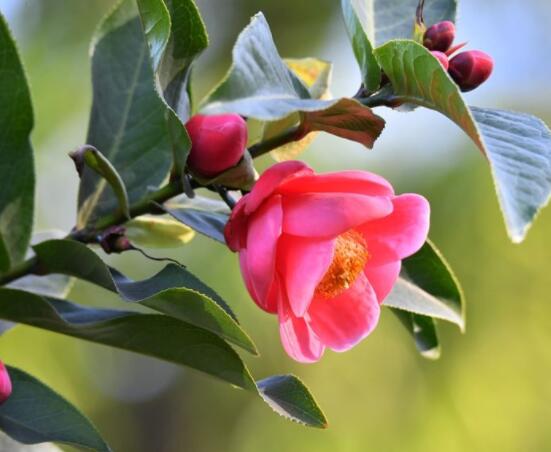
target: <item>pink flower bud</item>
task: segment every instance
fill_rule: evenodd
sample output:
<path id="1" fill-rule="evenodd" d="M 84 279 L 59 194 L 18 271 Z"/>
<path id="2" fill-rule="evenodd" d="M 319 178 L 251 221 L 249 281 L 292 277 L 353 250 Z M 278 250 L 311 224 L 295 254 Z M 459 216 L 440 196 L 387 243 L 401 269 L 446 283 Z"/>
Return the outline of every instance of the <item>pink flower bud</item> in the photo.
<path id="1" fill-rule="evenodd" d="M 12 385 L 10 377 L 8 372 L 4 364 L 0 360 L 0 404 L 5 402 L 8 399 L 12 392 Z"/>
<path id="2" fill-rule="evenodd" d="M 438 51 L 431 51 L 431 53 L 434 57 L 438 59 L 438 60 L 445 70 L 448 70 L 449 65 L 449 61 L 447 56 L 445 53 Z"/>
<path id="3" fill-rule="evenodd" d="M 194 115 L 186 124 L 186 128 L 191 139 L 192 146 L 188 160 L 190 169 L 200 175 L 207 177 L 214 177 L 236 165 L 242 157 L 246 148 L 248 138 L 247 125 L 241 116 L 234 114 L 208 116 L 202 115 Z"/>
<path id="4" fill-rule="evenodd" d="M 456 82 L 463 92 L 471 91 L 479 86 L 489 78 L 493 69 L 493 60 L 491 56 L 481 51 L 474 50 L 460 53 L 450 60 L 449 72 L 454 81 Z"/>
<path id="5" fill-rule="evenodd" d="M 423 41 L 423 45 L 430 50 L 445 52 L 450 48 L 454 40 L 456 31 L 454 23 L 450 21 L 444 21 L 433 25 L 426 30 Z"/>

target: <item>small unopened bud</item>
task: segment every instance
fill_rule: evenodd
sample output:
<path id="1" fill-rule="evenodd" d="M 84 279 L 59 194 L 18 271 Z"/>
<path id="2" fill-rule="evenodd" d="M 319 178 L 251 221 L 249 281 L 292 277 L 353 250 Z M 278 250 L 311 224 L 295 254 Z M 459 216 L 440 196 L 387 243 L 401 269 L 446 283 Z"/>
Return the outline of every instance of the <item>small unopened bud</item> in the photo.
<path id="1" fill-rule="evenodd" d="M 192 146 L 188 160 L 188 164 L 192 172 L 203 177 L 212 178 L 235 166 L 242 158 L 247 145 L 248 135 L 246 122 L 241 116 L 234 114 L 208 116 L 204 115 L 195 115 L 185 125 L 192 142 Z"/>
<path id="2" fill-rule="evenodd" d="M 98 241 L 104 252 L 108 254 L 115 253 L 119 253 L 130 250 L 135 249 L 126 235 L 126 229 L 121 226 L 114 226 L 104 231 L 100 236 Z"/>
<path id="3" fill-rule="evenodd" d="M 446 54 L 442 52 L 438 51 L 431 51 L 431 54 L 438 60 L 445 70 L 448 70 L 449 64 L 449 60 Z"/>
<path id="4" fill-rule="evenodd" d="M 450 21 L 444 21 L 433 25 L 426 30 L 423 40 L 423 45 L 430 50 L 445 52 L 450 48 L 455 38 L 456 29 L 454 23 Z"/>
<path id="5" fill-rule="evenodd" d="M 10 377 L 8 372 L 4 364 L 0 360 L 0 404 L 4 403 L 8 399 L 12 392 L 12 385 Z"/>
<path id="6" fill-rule="evenodd" d="M 481 51 L 474 50 L 460 53 L 450 60 L 449 73 L 454 80 L 464 93 L 476 88 L 486 81 L 491 75 L 493 68 L 493 60 L 491 56 Z"/>

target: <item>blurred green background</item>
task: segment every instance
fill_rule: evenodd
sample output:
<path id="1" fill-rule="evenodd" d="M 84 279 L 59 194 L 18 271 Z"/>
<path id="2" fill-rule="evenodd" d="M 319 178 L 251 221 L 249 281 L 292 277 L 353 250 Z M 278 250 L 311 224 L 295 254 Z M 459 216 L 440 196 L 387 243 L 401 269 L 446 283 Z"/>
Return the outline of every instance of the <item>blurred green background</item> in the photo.
<path id="1" fill-rule="evenodd" d="M 376 451 L 551 451 L 551 208 L 542 213 L 522 246 L 512 245 L 507 238 L 486 162 L 455 126 L 435 113 L 420 110 L 408 115 L 382 110 L 389 123 L 376 149 L 368 152 L 359 145 L 326 136 L 319 137 L 303 157 L 318 171 L 362 167 L 385 175 L 401 191 L 420 192 L 430 199 L 433 211 L 431 237 L 449 259 L 464 287 L 468 302 L 468 324 L 465 336 L 449 325 L 440 325 L 443 357 L 434 363 L 422 359 L 396 319 L 385 312 L 375 333 L 347 354 L 329 353 L 316 365 L 297 365 L 286 356 L 280 347 L 276 319 L 260 311 L 250 300 L 239 277 L 236 255 L 200 236 L 187 247 L 167 253 L 185 263 L 229 301 L 261 350 L 261 358 L 245 357 L 257 378 L 293 371 L 307 383 L 328 415 L 330 428 L 324 431 L 307 429 L 281 419 L 255 397 L 193 372 L 157 361 L 21 326 L 1 337 L 1 359 L 35 374 L 74 402 L 93 420 L 116 451 L 197 452 Z M 37 125 L 33 134 L 38 176 L 36 228 L 69 230 L 75 220 L 77 177 L 66 153 L 84 142 L 91 99 L 89 40 L 97 23 L 112 5 L 113 1 L 31 0 L 1 0 L 0 9 L 7 17 L 19 43 L 30 81 Z M 463 0 L 460 6 L 459 39 L 496 57 L 496 73 L 489 83 L 468 96 L 469 103 L 523 110 L 539 115 L 551 124 L 551 33 L 551 4 L 546 0 Z M 335 62 L 333 94 L 352 95 L 360 83 L 335 0 L 198 0 L 211 36 L 211 46 L 196 66 L 196 96 L 203 94 L 226 72 L 234 39 L 253 13 L 262 10 L 270 21 L 281 55 L 290 57 L 315 56 Z M 115 297 L 86 283 L 76 284 L 69 298 L 92 305 L 123 307 Z M 109 258 L 110 262 L 134 277 L 150 276 L 159 266 L 132 255 Z"/>

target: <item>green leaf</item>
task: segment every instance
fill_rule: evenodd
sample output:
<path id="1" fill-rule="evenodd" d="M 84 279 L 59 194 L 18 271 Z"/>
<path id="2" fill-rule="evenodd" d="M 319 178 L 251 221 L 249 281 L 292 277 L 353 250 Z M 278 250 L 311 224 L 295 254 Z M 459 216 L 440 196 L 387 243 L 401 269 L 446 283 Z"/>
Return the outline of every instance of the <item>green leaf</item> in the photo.
<path id="1" fill-rule="evenodd" d="M 52 240 L 41 243 L 34 247 L 41 270 L 47 273 L 58 273 L 76 277 L 100 286 L 106 289 L 118 293 L 126 302 L 136 302 L 155 310 L 202 328 L 220 336 L 252 353 L 258 354 L 252 341 L 236 322 L 234 314 L 219 295 L 182 267 L 171 264 L 152 277 L 142 281 L 132 281 L 116 270 L 107 266 L 90 248 L 79 242 L 68 240 Z"/>
<path id="2" fill-rule="evenodd" d="M 413 338 L 417 349 L 422 356 L 428 359 L 439 359 L 441 351 L 438 339 L 435 321 L 433 318 L 408 312 L 398 309 L 391 308 L 391 310 L 398 318 Z"/>
<path id="3" fill-rule="evenodd" d="M 456 278 L 440 253 L 431 242 L 427 241 L 417 253 L 403 261 L 401 276 L 392 291 L 383 304 L 387 306 L 403 310 L 412 313 L 449 321 L 459 326 L 463 332 L 465 325 L 464 298 Z"/>
<path id="4" fill-rule="evenodd" d="M 294 113 L 301 112 L 302 126 L 305 134 L 317 130 L 323 130 L 345 138 L 352 139 L 371 145 L 383 128 L 384 121 L 373 113 L 370 109 L 350 99 L 340 99 L 327 100 L 313 99 L 311 94 L 301 81 L 279 56 L 268 25 L 263 15 L 259 12 L 240 35 L 233 50 L 233 64 L 225 79 L 210 95 L 204 103 L 203 112 L 207 114 L 227 113 L 231 112 L 265 121 L 274 121 L 283 119 Z"/>
<path id="5" fill-rule="evenodd" d="M 366 90 L 372 92 L 378 89 L 381 82 L 381 70 L 373 54 L 373 47 L 362 25 L 352 4 L 352 0 L 341 0 L 341 5 L 344 19 L 348 34 L 352 44 L 353 51 L 360 68 L 362 77 L 362 81 Z"/>
<path id="6" fill-rule="evenodd" d="M 539 211 L 548 204 L 551 194 L 551 132 L 545 123 L 537 117 L 526 114 L 501 110 L 470 107 L 479 128 L 491 166 L 500 202 L 511 237 L 514 242 L 522 241 Z"/>
<path id="7" fill-rule="evenodd" d="M 79 154 L 76 158 L 82 158 L 82 162 L 88 167 L 104 179 L 109 184 L 115 195 L 118 201 L 120 210 L 126 218 L 130 218 L 129 204 L 127 191 L 123 181 L 117 171 L 105 156 L 92 146 L 87 145 L 78 150 Z M 88 208 L 88 202 L 93 198 L 88 198 L 80 207 L 78 214 L 79 215 L 78 224 L 85 224 L 91 213 Z"/>
<path id="8" fill-rule="evenodd" d="M 491 167 L 499 199 L 509 234 L 515 243 L 523 240 L 538 211 L 547 204 L 551 193 L 551 133 L 545 124 L 539 119 L 529 115 L 498 110 L 475 108 L 471 111 L 463 99 L 457 86 L 435 58 L 422 46 L 412 41 L 393 41 L 375 50 L 376 57 L 391 81 L 394 92 L 391 100 L 419 105 L 441 112 L 461 127 L 487 157 Z"/>
<path id="9" fill-rule="evenodd" d="M 259 393 L 273 410 L 282 416 L 294 421 L 308 426 L 320 428 L 327 428 L 327 420 L 311 394 L 303 383 L 295 375 L 280 375 L 273 376 L 257 382 Z"/>
<path id="10" fill-rule="evenodd" d="M 152 65 L 155 75 L 160 98 L 166 103 L 166 119 L 170 137 L 173 154 L 173 175 L 183 180 L 185 176 L 185 168 L 191 145 L 188 134 L 182 124 L 188 120 L 191 114 L 191 101 L 189 93 L 192 62 L 208 45 L 208 36 L 200 14 L 193 0 L 167 0 L 166 5 L 163 0 L 137 0 L 140 14 L 150 51 Z"/>
<path id="11" fill-rule="evenodd" d="M 133 244 L 144 247 L 161 248 L 175 248 L 180 247 L 190 242 L 195 235 L 194 231 L 189 227 L 171 218 L 148 215 L 144 215 L 130 221 L 125 224 L 126 234 Z"/>
<path id="12" fill-rule="evenodd" d="M 7 369 L 12 382 L 13 391 L 9 398 L 0 407 L 0 429 L 17 441 L 24 444 L 34 444 L 46 442 L 59 442 L 98 451 L 110 451 L 110 449 L 91 422 L 70 403 L 50 388 L 32 376 L 21 370 L 8 366 Z"/>
<path id="13" fill-rule="evenodd" d="M 16 45 L 5 20 L 0 13 L 0 178 L 2 185 L 0 192 L 0 273 L 20 262 L 24 257 L 30 242 L 33 220 L 35 176 L 34 172 L 33 153 L 30 141 L 30 136 L 34 123 L 30 94 L 24 70 L 17 51 Z"/>
<path id="14" fill-rule="evenodd" d="M 154 76 L 149 59 L 147 45 L 133 0 L 125 0 L 102 22 L 94 38 L 92 64 L 93 102 L 88 134 L 87 143 L 99 149 L 118 171 L 127 189 L 130 204 L 134 203 L 143 198 L 151 187 L 157 187 L 167 175 L 170 166 L 171 144 L 165 118 L 166 110 L 154 87 Z M 79 193 L 79 210 L 86 203 L 88 214 L 80 218 L 79 228 L 92 224 L 99 216 L 111 213 L 117 209 L 118 203 L 115 195 L 106 189 L 107 182 L 92 170 L 84 168 Z"/>
<path id="15" fill-rule="evenodd" d="M 255 386 L 249 372 L 235 351 L 223 340 L 213 333 L 168 316 L 157 314 L 144 314 L 128 311 L 87 308 L 62 300 L 44 297 L 13 289 L 0 289 L 0 318 L 24 324 L 105 345 L 150 356 L 193 368 L 240 387 L 253 390 Z"/>
<path id="16" fill-rule="evenodd" d="M 173 199 L 165 203 L 161 208 L 177 220 L 204 235 L 221 243 L 225 244 L 224 232 L 224 228 L 228 220 L 230 212 L 227 206 L 223 202 L 201 197 L 196 197 L 192 199 L 183 196 Z"/>
<path id="17" fill-rule="evenodd" d="M 287 66 L 279 55 L 274 43 L 269 27 L 263 14 L 259 13 L 252 18 L 249 25 L 241 32 L 233 49 L 233 64 L 223 81 L 212 91 L 202 105 L 202 112 L 206 114 L 237 113 L 245 116 L 267 121 L 282 119 L 292 113 L 299 111 L 310 111 L 323 109 L 332 105 L 335 101 L 324 101 L 311 98 L 309 91 L 298 78 Z"/>
<path id="18" fill-rule="evenodd" d="M 409 38 L 413 37 L 416 11 L 418 0 L 349 0 L 352 5 L 363 28 L 370 42 L 376 47 L 392 39 Z M 425 0 L 424 17 L 427 26 L 441 21 L 448 20 L 455 22 L 457 7 L 457 0 Z"/>
<path id="19" fill-rule="evenodd" d="M 163 97 L 167 103 L 178 115 L 182 121 L 186 121 L 190 116 L 189 100 L 187 92 L 188 81 L 192 64 L 195 59 L 208 45 L 208 37 L 203 20 L 193 0 L 167 0 L 166 4 L 161 0 L 138 0 L 138 5 L 150 50 L 154 69 L 157 75 Z"/>
<path id="20" fill-rule="evenodd" d="M 138 353 L 193 368 L 259 395 L 279 414 L 289 419 L 316 427 L 326 427 L 326 422 L 322 412 L 306 387 L 295 376 L 276 376 L 255 383 L 245 365 L 233 349 L 217 336 L 209 332 L 168 316 L 107 309 L 86 308 L 67 301 L 44 297 L 13 289 L 0 289 L 0 318 L 32 326 L 100 344 Z M 27 403 L 26 407 L 33 408 Z"/>

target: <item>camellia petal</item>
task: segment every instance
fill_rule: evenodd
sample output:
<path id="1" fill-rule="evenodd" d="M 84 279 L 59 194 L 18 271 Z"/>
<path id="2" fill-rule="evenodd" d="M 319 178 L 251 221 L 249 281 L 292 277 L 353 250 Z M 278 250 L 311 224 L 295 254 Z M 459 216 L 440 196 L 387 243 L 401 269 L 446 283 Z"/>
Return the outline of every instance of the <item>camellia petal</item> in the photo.
<path id="1" fill-rule="evenodd" d="M 430 223 L 430 207 L 426 199 L 421 196 L 414 194 L 405 194 L 395 197 L 393 200 L 394 210 L 391 215 L 384 218 L 369 222 L 358 228 L 365 235 L 369 249 L 370 243 L 375 242 L 383 248 L 394 255 L 395 260 L 399 260 L 409 256 L 417 252 L 426 240 Z"/>
<path id="2" fill-rule="evenodd" d="M 277 190 L 278 193 L 285 194 L 290 194 L 310 192 L 354 193 L 372 196 L 390 196 L 394 195 L 394 191 L 390 183 L 380 176 L 366 171 L 351 171 L 334 172 L 316 175 L 317 174 L 308 175 L 298 178 L 294 178 L 283 182 Z"/>
<path id="3" fill-rule="evenodd" d="M 255 211 L 261 205 L 265 199 L 269 197 L 283 181 L 289 178 L 313 173 L 312 169 L 304 163 L 299 161 L 286 161 L 271 167 L 265 171 L 260 179 L 256 183 L 253 190 L 244 197 L 245 207 L 245 213 L 248 215 Z"/>
<path id="4" fill-rule="evenodd" d="M 277 243 L 282 231 L 282 216 L 283 216 L 280 196 L 274 196 L 264 203 L 249 222 L 247 241 L 247 261 L 251 283 L 260 303 L 266 306 L 268 294 L 274 278 Z"/>
<path id="5" fill-rule="evenodd" d="M 249 265 L 247 259 L 247 253 L 245 249 L 239 252 L 239 259 L 241 271 L 245 285 L 251 297 L 260 308 L 269 313 L 277 313 L 277 295 L 272 297 L 272 293 L 276 290 L 274 282 L 269 290 L 268 296 L 261 300 L 256 293 L 251 278 L 249 270 Z"/>
<path id="6" fill-rule="evenodd" d="M 278 309 L 279 314 L 280 334 L 282 344 L 287 354 L 298 362 L 309 363 L 315 362 L 319 360 L 323 354 L 325 348 L 304 319 L 294 316 L 286 300 L 282 297 Z"/>
<path id="7" fill-rule="evenodd" d="M 240 250 L 246 246 L 247 218 L 244 212 L 245 205 L 243 202 L 239 202 L 234 208 L 231 216 L 224 229 L 224 236 L 229 248 L 235 252 Z"/>
<path id="8" fill-rule="evenodd" d="M 283 224 L 284 232 L 292 235 L 308 237 L 334 237 L 364 223 L 387 216 L 393 211 L 392 201 L 387 197 L 339 193 L 305 193 L 283 198 L 284 219 Z"/>
<path id="9" fill-rule="evenodd" d="M 335 239 L 308 238 L 289 236 L 284 235 L 280 241 L 278 251 L 278 268 L 285 283 L 290 306 L 295 316 L 302 317 L 308 308 L 313 297 L 316 288 L 331 264 L 333 258 Z"/>
<path id="10" fill-rule="evenodd" d="M 374 290 L 378 300 L 379 304 L 381 304 L 390 292 L 397 280 L 401 269 L 401 261 L 394 261 L 380 265 L 373 265 L 368 263 L 364 269 L 364 273 Z"/>
<path id="11" fill-rule="evenodd" d="M 365 275 L 361 274 L 347 291 L 331 299 L 316 297 L 308 310 L 308 323 L 324 345 L 335 351 L 342 352 L 350 349 L 371 333 L 378 323 L 380 308 L 376 294 Z"/>

